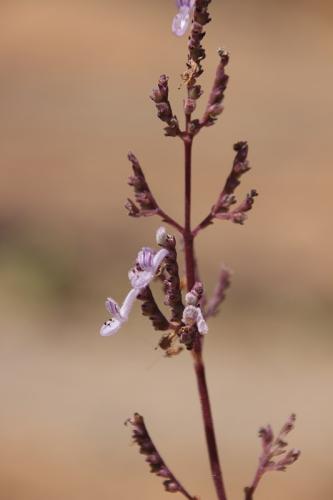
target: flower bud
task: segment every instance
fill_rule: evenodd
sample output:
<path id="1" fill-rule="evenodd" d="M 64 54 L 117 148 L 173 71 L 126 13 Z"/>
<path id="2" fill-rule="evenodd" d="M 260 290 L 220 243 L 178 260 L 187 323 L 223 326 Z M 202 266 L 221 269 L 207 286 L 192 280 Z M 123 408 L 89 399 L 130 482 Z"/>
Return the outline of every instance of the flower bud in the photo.
<path id="1" fill-rule="evenodd" d="M 188 292 L 185 297 L 186 306 L 187 305 L 189 305 L 196 306 L 198 301 L 198 297 L 195 293 L 191 292 Z"/>
<path id="2" fill-rule="evenodd" d="M 157 230 L 156 235 L 156 241 L 158 245 L 163 246 L 166 244 L 168 238 L 168 234 L 165 228 L 165 227 L 162 226 Z"/>
<path id="3" fill-rule="evenodd" d="M 185 100 L 184 109 L 186 115 L 190 115 L 191 114 L 195 111 L 196 107 L 196 103 L 194 99 L 189 98 Z"/>

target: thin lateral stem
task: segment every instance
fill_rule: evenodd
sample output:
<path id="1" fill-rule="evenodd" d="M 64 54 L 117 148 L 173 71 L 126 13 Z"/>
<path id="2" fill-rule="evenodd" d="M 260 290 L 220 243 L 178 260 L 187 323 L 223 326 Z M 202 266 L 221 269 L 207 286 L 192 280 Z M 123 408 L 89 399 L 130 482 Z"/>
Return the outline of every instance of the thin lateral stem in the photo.
<path id="1" fill-rule="evenodd" d="M 184 228 L 171 217 L 164 212 L 161 208 L 158 208 L 156 213 L 167 223 L 176 229 L 182 234 L 184 233 Z"/>
<path id="2" fill-rule="evenodd" d="M 198 339 L 192 352 L 194 360 L 194 365 L 201 404 L 204 427 L 211 471 L 218 500 L 227 500 L 222 475 L 219 459 L 214 427 L 205 372 L 205 367 L 202 355 L 203 344 L 201 339 Z M 192 162 L 192 149 L 193 137 L 189 132 L 190 115 L 186 115 L 186 133 L 183 137 L 185 152 L 185 223 L 183 237 L 184 235 L 184 246 L 186 270 L 187 288 L 190 292 L 195 282 L 195 273 L 196 267 L 194 253 L 194 237 L 191 228 L 191 184 Z"/>
<path id="3" fill-rule="evenodd" d="M 128 419 L 125 423 L 126 426 L 128 422 L 134 426 L 133 436 L 134 442 L 138 444 L 140 449 L 140 453 L 144 453 L 147 457 L 146 461 L 150 464 L 151 472 L 155 473 L 158 476 L 167 478 L 167 482 L 171 481 L 178 487 L 177 491 L 189 500 L 198 500 L 196 496 L 191 496 L 185 488 L 174 475 L 161 456 L 156 447 L 148 431 L 142 416 L 138 414 L 134 414 L 134 419 Z M 151 458 L 153 456 L 157 456 L 159 465 L 167 473 L 162 475 L 162 470 L 156 469 L 156 461 L 152 462 Z M 139 425 L 134 421 L 137 417 L 139 420 Z M 150 450 L 146 452 L 147 444 Z M 173 490 L 169 491 L 173 493 Z M 151 456 L 148 454 L 151 453 Z"/>

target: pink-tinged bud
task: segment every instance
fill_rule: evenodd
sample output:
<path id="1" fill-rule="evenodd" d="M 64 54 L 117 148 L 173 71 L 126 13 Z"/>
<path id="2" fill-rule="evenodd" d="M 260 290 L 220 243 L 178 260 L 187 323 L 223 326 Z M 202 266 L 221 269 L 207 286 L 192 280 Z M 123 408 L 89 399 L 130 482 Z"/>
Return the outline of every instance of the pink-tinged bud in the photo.
<path id="1" fill-rule="evenodd" d="M 191 114 L 195 111 L 196 107 L 196 101 L 193 99 L 189 98 L 185 100 L 184 111 L 186 115 L 190 115 Z"/>
<path id="2" fill-rule="evenodd" d="M 152 90 L 152 95 L 151 93 L 150 97 L 155 103 L 159 103 L 163 101 L 164 100 L 164 96 L 159 87 L 154 87 Z"/>
<path id="3" fill-rule="evenodd" d="M 171 480 L 169 482 L 168 480 L 164 482 L 164 485 L 167 492 L 178 492 L 179 490 L 178 484 Z"/>
<path id="4" fill-rule="evenodd" d="M 209 116 L 214 118 L 221 114 L 223 112 L 224 108 L 225 107 L 221 104 L 215 104 L 211 106 L 210 106 L 207 111 Z"/>

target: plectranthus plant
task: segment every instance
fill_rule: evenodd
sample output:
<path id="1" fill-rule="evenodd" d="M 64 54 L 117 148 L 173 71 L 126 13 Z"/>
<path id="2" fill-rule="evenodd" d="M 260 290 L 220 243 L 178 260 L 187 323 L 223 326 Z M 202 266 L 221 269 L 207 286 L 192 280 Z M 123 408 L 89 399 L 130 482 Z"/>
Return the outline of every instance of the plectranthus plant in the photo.
<path id="1" fill-rule="evenodd" d="M 194 139 L 202 129 L 214 125 L 224 108 L 224 98 L 229 79 L 226 70 L 229 60 L 229 53 L 221 48 L 217 50 L 217 70 L 202 116 L 193 117 L 198 100 L 204 93 L 199 81 L 204 69 L 202 64 L 207 54 L 202 44 L 205 26 L 211 21 L 209 10 L 211 0 L 176 0 L 177 12 L 172 22 L 171 30 L 179 38 L 189 31 L 187 61 L 181 80 L 181 88 L 185 90 L 183 127 L 173 112 L 169 97 L 169 83 L 167 75 L 161 75 L 150 96 L 156 107 L 158 117 L 164 124 L 165 135 L 180 141 L 184 149 L 184 221 L 178 222 L 168 215 L 160 206 L 150 188 L 140 163 L 133 153 L 127 155 L 133 169 L 128 182 L 134 192 L 134 199 L 129 198 L 126 203 L 129 216 L 137 219 L 154 216 L 170 226 L 170 230 L 158 223 L 156 232 L 154 248 L 144 246 L 138 253 L 134 263 L 128 272 L 129 290 L 121 306 L 112 298 L 107 298 L 105 305 L 110 317 L 101 327 L 100 333 L 103 337 L 111 336 L 124 329 L 133 307 L 139 303 L 143 315 L 149 319 L 153 328 L 161 332 L 159 346 L 166 358 L 188 352 L 193 357 L 212 479 L 214 483 L 216 495 L 219 500 L 228 500 L 218 451 L 203 357 L 204 340 L 210 341 L 209 318 L 217 314 L 230 285 L 231 274 L 225 266 L 221 268 L 215 289 L 211 297 L 207 298 L 203 284 L 199 277 L 198 262 L 195 255 L 194 242 L 198 234 L 218 219 L 240 225 L 244 224 L 257 196 L 256 190 L 252 189 L 237 202 L 236 195 L 243 175 L 250 170 L 247 142 L 242 140 L 234 144 L 235 157 L 217 198 L 207 215 L 202 221 L 193 226 L 191 221 L 192 147 Z M 295 416 L 293 413 L 276 437 L 269 425 L 258 430 L 263 447 L 252 483 L 244 489 L 244 500 L 252 500 L 260 480 L 265 473 L 271 471 L 283 471 L 298 459 L 300 452 L 294 448 L 287 452 L 286 436 L 294 428 Z M 171 493 L 178 493 L 192 500 L 200 498 L 189 493 L 166 464 L 149 434 L 142 416 L 136 413 L 126 421 L 133 428 L 132 437 L 149 464 L 151 472 L 162 478 L 165 490 Z M 151 286 L 154 282 L 163 288 L 165 314 L 155 299 Z M 178 254 L 179 246 L 184 253 L 185 268 L 183 273 L 179 264 Z M 177 245 L 175 234 L 179 237 L 181 245 Z"/>

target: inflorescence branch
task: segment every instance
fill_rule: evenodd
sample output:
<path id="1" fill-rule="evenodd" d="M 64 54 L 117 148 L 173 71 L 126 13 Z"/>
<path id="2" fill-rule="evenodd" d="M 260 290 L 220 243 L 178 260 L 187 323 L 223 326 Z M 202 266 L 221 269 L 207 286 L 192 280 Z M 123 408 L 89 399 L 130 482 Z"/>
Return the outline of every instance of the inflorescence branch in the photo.
<path id="1" fill-rule="evenodd" d="M 174 219 L 165 213 L 159 206 L 151 191 L 149 186 L 145 178 L 143 171 L 137 158 L 133 153 L 129 153 L 128 158 L 132 165 L 133 173 L 134 174 L 129 177 L 128 184 L 133 187 L 135 196 L 136 204 L 130 199 L 127 200 L 125 207 L 128 211 L 128 215 L 132 217 L 147 217 L 156 215 L 161 217 L 163 220 L 182 233 L 183 229 L 181 225 L 177 223 Z"/>
<path id="2" fill-rule="evenodd" d="M 276 438 L 270 425 L 268 425 L 259 429 L 259 437 L 261 438 L 262 446 L 262 453 L 259 459 L 259 464 L 251 486 L 245 488 L 245 500 L 253 500 L 253 495 L 261 479 L 266 472 L 273 471 L 284 471 L 298 459 L 300 455 L 300 450 L 294 448 L 288 451 L 286 449 L 288 445 L 286 438 L 289 433 L 294 429 L 296 417 L 295 414 L 291 414 L 287 421 L 283 426 Z"/>
<path id="3" fill-rule="evenodd" d="M 239 204 L 235 209 L 231 210 L 231 208 L 236 202 L 236 198 L 234 192 L 239 185 L 241 176 L 250 169 L 249 163 L 247 159 L 248 153 L 248 144 L 244 141 L 240 141 L 233 146 L 236 153 L 231 171 L 219 196 L 216 202 L 212 207 L 211 211 L 193 231 L 193 235 L 195 236 L 204 228 L 213 223 L 214 219 L 230 220 L 235 223 L 244 224 L 246 217 L 246 212 L 251 210 L 254 200 L 257 195 L 256 190 L 252 189 L 247 195 L 244 201 Z"/>
<path id="4" fill-rule="evenodd" d="M 146 456 L 146 462 L 149 464 L 151 472 L 164 479 L 163 484 L 166 491 L 172 493 L 179 492 L 189 500 L 199 500 L 198 498 L 190 495 L 187 491 L 173 474 L 166 464 L 157 450 L 146 428 L 143 417 L 136 412 L 133 417 L 128 419 L 125 423 L 133 426 L 132 436 L 133 440 L 139 447 L 140 453 Z"/>
<path id="5" fill-rule="evenodd" d="M 226 294 L 226 290 L 230 287 L 231 281 L 231 271 L 223 266 L 220 271 L 217 283 L 211 298 L 210 298 L 205 306 L 204 310 L 204 314 L 205 318 L 208 318 L 217 314 L 218 314 L 221 303 L 225 300 Z"/>

